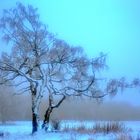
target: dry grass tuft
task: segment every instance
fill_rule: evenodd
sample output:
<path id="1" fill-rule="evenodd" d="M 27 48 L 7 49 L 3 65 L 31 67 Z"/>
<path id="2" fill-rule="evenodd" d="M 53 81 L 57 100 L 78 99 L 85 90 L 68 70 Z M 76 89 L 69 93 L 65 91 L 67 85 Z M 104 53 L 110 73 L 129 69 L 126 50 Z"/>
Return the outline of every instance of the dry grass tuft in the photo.
<path id="1" fill-rule="evenodd" d="M 131 135 L 122 133 L 123 134 L 119 134 L 116 138 L 115 140 L 134 140 Z"/>
<path id="2" fill-rule="evenodd" d="M 100 123 L 96 123 L 94 129 L 96 133 L 106 133 L 106 134 L 110 133 L 123 132 L 127 130 L 124 124 L 120 122 L 103 122 L 105 123 L 98 122 Z"/>
<path id="3" fill-rule="evenodd" d="M 81 125 L 73 127 L 65 126 L 63 129 L 63 131 L 67 132 L 72 131 L 72 132 L 85 133 L 95 133 L 93 134 L 98 133 L 106 133 L 104 134 L 112 133 L 123 132 L 127 131 L 127 129 L 123 123 L 119 122 L 98 122 L 94 124 L 93 125 L 93 126 L 89 128 L 87 127 L 85 123 L 81 123 Z"/>
<path id="4" fill-rule="evenodd" d="M 53 129 L 58 131 L 59 129 L 60 131 L 60 121 L 58 120 L 53 120 L 51 121 Z"/>

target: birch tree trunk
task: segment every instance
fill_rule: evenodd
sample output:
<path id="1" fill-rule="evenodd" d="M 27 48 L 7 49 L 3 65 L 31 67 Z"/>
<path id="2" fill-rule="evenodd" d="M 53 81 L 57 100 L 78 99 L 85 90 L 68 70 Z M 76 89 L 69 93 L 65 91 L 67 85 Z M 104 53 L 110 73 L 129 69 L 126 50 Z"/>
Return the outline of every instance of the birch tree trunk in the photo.
<path id="1" fill-rule="evenodd" d="M 40 85 L 31 83 L 30 87 L 32 98 L 32 134 L 38 131 L 39 127 L 39 109 L 41 101 L 41 99 L 43 96 L 43 89 L 42 91 L 43 87 L 42 88 L 43 84 Z"/>
<path id="2" fill-rule="evenodd" d="M 39 125 L 39 107 L 41 100 L 41 96 L 42 95 L 38 94 L 37 85 L 36 85 L 32 83 L 31 83 L 30 87 L 32 99 L 32 134 L 38 131 Z"/>
<path id="3" fill-rule="evenodd" d="M 50 116 L 52 112 L 53 108 L 51 107 L 49 107 L 46 111 L 44 116 L 44 120 L 42 125 L 42 129 L 46 129 L 44 130 L 47 131 L 49 126 Z"/>
<path id="4" fill-rule="evenodd" d="M 32 95 L 32 134 L 38 131 L 39 122 L 38 118 L 39 120 L 38 111 L 37 104 L 36 103 L 36 99 L 35 95 Z"/>
<path id="5" fill-rule="evenodd" d="M 53 109 L 58 108 L 65 99 L 66 98 L 63 94 L 63 96 L 55 106 L 53 103 L 53 98 L 51 94 L 49 97 L 49 106 L 45 113 L 44 118 L 43 124 L 42 125 L 42 129 L 46 129 L 44 130 L 47 131 L 49 126 L 50 118 L 51 114 L 53 110 Z"/>

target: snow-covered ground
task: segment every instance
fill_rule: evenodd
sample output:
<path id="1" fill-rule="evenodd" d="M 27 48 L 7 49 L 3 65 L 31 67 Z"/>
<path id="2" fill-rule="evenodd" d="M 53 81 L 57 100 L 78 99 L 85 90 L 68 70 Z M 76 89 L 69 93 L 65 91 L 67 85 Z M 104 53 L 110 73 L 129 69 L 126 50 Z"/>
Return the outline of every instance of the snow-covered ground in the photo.
<path id="1" fill-rule="evenodd" d="M 47 133 L 41 130 L 36 134 L 32 135 L 31 134 L 31 122 L 9 122 L 4 125 L 2 124 L 0 124 L 0 140 L 140 140 L 140 123 L 139 121 L 127 122 L 123 122 L 124 125 L 126 130 L 124 132 L 108 133 L 109 134 L 103 133 L 80 133 L 73 131 L 64 131 L 65 128 L 77 128 L 81 125 L 86 127 L 88 129 L 86 130 L 93 128 L 93 127 L 95 124 L 95 122 L 89 121 L 62 121 L 60 125 L 60 131 L 56 132 L 47 132 Z M 106 122 L 99 122 L 103 124 Z"/>

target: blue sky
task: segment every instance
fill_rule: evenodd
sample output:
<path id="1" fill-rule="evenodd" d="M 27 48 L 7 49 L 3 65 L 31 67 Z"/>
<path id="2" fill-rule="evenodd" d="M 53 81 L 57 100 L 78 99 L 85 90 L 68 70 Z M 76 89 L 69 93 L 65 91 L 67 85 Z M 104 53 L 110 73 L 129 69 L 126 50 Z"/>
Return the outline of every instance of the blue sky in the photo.
<path id="1" fill-rule="evenodd" d="M 89 57 L 95 56 L 101 51 L 108 54 L 107 62 L 109 66 L 109 70 L 105 73 L 109 77 L 118 77 L 125 76 L 129 79 L 136 77 L 140 77 L 140 62 L 139 64 L 140 56 L 140 0 L 40 0 L 42 1 L 34 0 L 24 0 L 24 4 L 31 4 L 38 8 L 41 20 L 48 25 L 50 31 L 58 34 L 58 37 L 63 39 L 69 42 L 70 44 L 83 46 L 85 50 Z M 131 102 L 134 104 L 140 104 L 137 99 L 140 99 L 140 91 L 138 90 L 136 91 L 132 90 L 124 93 L 123 96 L 116 97 L 121 100 L 126 100 Z M 15 6 L 16 0 L 6 0 L 1 3 L 0 8 L 0 16 L 3 8 L 9 8 Z M 5 46 L 6 45 L 0 42 L 1 46 Z M 0 50 L 4 50 L 4 47 L 1 47 Z"/>

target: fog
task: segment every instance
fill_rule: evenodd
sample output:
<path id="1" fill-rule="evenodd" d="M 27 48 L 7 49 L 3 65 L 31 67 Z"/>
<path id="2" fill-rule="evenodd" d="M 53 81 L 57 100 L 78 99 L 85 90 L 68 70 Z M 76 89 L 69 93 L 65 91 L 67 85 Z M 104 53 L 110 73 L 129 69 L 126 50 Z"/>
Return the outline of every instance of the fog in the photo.
<path id="1" fill-rule="evenodd" d="M 74 98 L 67 98 L 61 105 L 59 108 L 55 109 L 53 113 L 52 114 L 51 119 L 52 119 L 75 120 L 140 120 L 140 106 L 134 106 L 127 102 L 122 102 L 110 100 L 106 102 L 105 99 L 102 103 L 98 103 L 96 100 L 90 99 L 90 100 Z M 24 120 L 31 120 L 31 99 L 29 94 L 17 95 L 14 94 L 13 89 L 9 88 L 1 87 L 0 90 L 0 121 L 5 121 Z M 40 109 L 41 118 L 42 120 L 45 111 L 47 107 L 47 97 L 42 100 L 42 101 Z"/>
<path id="2" fill-rule="evenodd" d="M 91 100 L 78 101 L 74 100 L 75 101 L 68 101 L 63 104 L 60 108 L 56 110 L 52 116 L 53 117 L 57 116 L 62 119 L 68 119 L 85 120 L 140 120 L 140 106 L 134 106 L 126 102 L 114 102 L 110 101 L 108 102 L 104 102 L 100 104 L 95 101 Z"/>

